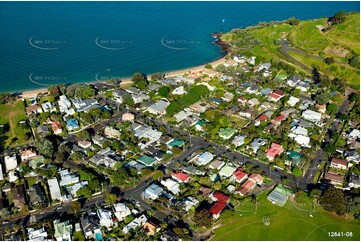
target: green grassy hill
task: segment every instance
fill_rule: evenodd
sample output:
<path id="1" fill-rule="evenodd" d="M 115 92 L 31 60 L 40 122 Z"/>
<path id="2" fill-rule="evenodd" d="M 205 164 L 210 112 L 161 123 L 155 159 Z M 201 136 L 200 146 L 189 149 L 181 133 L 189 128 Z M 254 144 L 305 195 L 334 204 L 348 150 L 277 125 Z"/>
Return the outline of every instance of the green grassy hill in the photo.
<path id="1" fill-rule="evenodd" d="M 311 68 L 315 67 L 322 73 L 327 75 L 331 78 L 338 78 L 345 79 L 354 88 L 359 89 L 359 84 L 360 80 L 359 75 L 359 68 L 355 68 L 348 64 L 351 58 L 360 55 L 360 13 L 349 13 L 343 23 L 334 25 L 327 31 L 323 32 L 322 29 L 327 26 L 328 18 L 322 18 L 314 20 L 310 20 L 300 21 L 298 25 L 291 25 L 288 23 L 276 23 L 248 28 L 245 30 L 235 30 L 222 36 L 222 40 L 229 43 L 232 47 L 233 54 L 244 54 L 248 56 L 252 55 L 256 56 L 262 61 L 278 60 L 293 66 L 299 71 L 309 73 Z M 309 56 L 293 51 L 288 50 L 288 53 L 294 60 L 280 53 L 281 45 L 281 38 L 286 38 L 289 44 L 290 49 L 294 48 L 313 56 Z M 332 57 L 337 63 L 329 64 L 324 63 L 324 59 Z M 306 68 L 298 63 L 299 62 L 308 67 Z"/>

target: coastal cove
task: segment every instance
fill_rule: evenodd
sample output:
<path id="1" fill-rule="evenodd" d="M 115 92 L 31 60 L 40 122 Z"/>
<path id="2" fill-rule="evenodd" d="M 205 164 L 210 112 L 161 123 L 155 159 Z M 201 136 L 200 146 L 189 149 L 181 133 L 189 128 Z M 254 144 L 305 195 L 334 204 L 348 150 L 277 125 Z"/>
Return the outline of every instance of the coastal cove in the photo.
<path id="1" fill-rule="evenodd" d="M 3 37 L 0 41 L 2 52 L 0 60 L 0 92 L 32 90 L 44 88 L 52 84 L 103 81 L 108 79 L 129 77 L 136 72 L 148 74 L 159 72 L 168 73 L 172 71 L 201 66 L 214 60 L 219 61 L 224 54 L 214 42 L 211 32 L 227 32 L 234 28 L 250 26 L 263 21 L 281 20 L 293 17 L 301 19 L 309 19 L 330 16 L 341 10 L 348 11 L 359 11 L 358 2 L 191 2 L 124 2 L 120 3 L 110 2 L 70 2 L 28 3 L 22 2 L 12 3 L 0 2 L 0 11 L 2 15 L 0 32 Z"/>

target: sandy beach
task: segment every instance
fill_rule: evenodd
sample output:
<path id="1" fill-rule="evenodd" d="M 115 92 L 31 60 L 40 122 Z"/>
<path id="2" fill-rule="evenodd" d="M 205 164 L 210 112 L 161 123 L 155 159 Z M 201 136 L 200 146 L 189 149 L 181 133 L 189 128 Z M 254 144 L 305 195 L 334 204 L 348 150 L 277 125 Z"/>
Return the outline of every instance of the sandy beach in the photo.
<path id="1" fill-rule="evenodd" d="M 204 66 L 208 64 L 212 65 L 212 67 L 216 67 L 217 65 L 222 64 L 226 62 L 226 56 L 223 57 L 217 60 L 197 66 L 178 70 L 170 71 L 166 73 L 164 73 L 166 78 L 172 77 L 185 74 L 185 73 L 194 72 L 200 72 L 204 70 L 205 68 Z M 48 92 L 48 88 L 41 88 L 39 89 L 29 90 L 21 92 L 20 97 L 23 98 L 27 99 L 35 97 L 39 94 L 45 93 Z M 131 84 L 131 79 L 132 78 L 128 77 L 124 78 L 120 79 L 122 80 L 121 85 L 127 85 Z M 148 74 L 150 75 L 146 75 L 149 81 L 152 74 Z M 96 82 L 94 81 L 92 82 L 85 82 L 85 84 L 91 84 Z"/>

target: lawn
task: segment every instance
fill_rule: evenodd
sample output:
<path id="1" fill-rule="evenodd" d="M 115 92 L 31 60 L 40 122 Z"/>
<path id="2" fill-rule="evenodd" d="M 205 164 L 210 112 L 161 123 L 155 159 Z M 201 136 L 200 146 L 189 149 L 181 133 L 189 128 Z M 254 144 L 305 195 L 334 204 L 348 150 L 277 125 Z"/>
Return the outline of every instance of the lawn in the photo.
<path id="1" fill-rule="evenodd" d="M 219 241 L 230 240 L 303 240 L 331 240 L 335 239 L 329 236 L 328 232 L 343 232 L 345 236 L 335 238 L 337 240 L 353 240 L 358 241 L 360 237 L 360 226 L 358 221 L 354 220 L 350 221 L 335 215 L 325 212 L 321 207 L 317 207 L 315 212 L 312 213 L 313 217 L 310 217 L 310 212 L 303 208 L 298 211 L 289 200 L 284 207 L 280 207 L 271 203 L 266 199 L 267 193 L 263 193 L 258 196 L 257 213 L 242 213 L 242 217 L 238 212 L 231 216 L 227 213 L 221 214 L 221 226 L 214 231 L 215 236 L 210 239 Z M 268 218 L 270 223 L 268 226 L 264 225 L 262 218 Z M 346 232 L 352 232 L 352 236 L 346 236 Z"/>
<path id="2" fill-rule="evenodd" d="M 21 144 L 27 143 L 27 136 L 26 134 L 30 132 L 30 129 L 19 126 L 19 121 L 27 120 L 27 116 L 26 116 L 24 103 L 20 99 L 10 105 L 6 104 L 0 105 L 0 124 L 9 124 L 9 131 L 3 135 L 7 138 L 5 142 L 5 146 L 15 146 Z"/>

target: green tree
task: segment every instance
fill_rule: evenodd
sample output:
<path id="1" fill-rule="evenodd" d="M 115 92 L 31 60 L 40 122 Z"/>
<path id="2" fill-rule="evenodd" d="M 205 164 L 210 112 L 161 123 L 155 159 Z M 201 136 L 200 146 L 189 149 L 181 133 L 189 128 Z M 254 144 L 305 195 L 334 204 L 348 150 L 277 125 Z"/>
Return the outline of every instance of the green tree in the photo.
<path id="1" fill-rule="evenodd" d="M 333 211 L 341 215 L 346 213 L 346 210 L 344 193 L 340 190 L 336 188 L 330 187 L 332 188 L 327 189 L 321 197 L 320 199 L 320 203 L 325 210 L 329 211 Z"/>
<path id="2" fill-rule="evenodd" d="M 360 67 L 360 56 L 352 56 L 354 57 L 350 58 L 349 63 L 352 67 L 357 68 L 359 69 Z"/>
<path id="3" fill-rule="evenodd" d="M 71 209 L 70 207 L 71 212 L 72 212 L 76 214 L 81 210 L 81 203 L 77 201 L 73 201 L 71 204 Z"/>
<path id="4" fill-rule="evenodd" d="M 211 226 L 212 222 L 211 215 L 209 211 L 204 209 L 194 213 L 194 221 L 196 221 L 197 225 L 201 227 L 205 226 L 203 227 L 209 228 Z"/>
<path id="5" fill-rule="evenodd" d="M 346 13 L 344 11 L 340 11 L 334 15 L 331 19 L 332 22 L 336 24 L 339 24 L 345 21 L 346 19 Z"/>
<path id="6" fill-rule="evenodd" d="M 134 84 L 134 85 L 143 90 L 145 90 L 148 84 L 148 82 L 146 78 L 146 76 L 141 73 L 136 73 L 132 76 L 131 80 Z"/>
<path id="7" fill-rule="evenodd" d="M 331 116 L 331 114 L 335 114 L 338 110 L 337 105 L 335 104 L 328 104 L 326 109 L 327 109 L 328 112 Z"/>
<path id="8" fill-rule="evenodd" d="M 90 198 L 92 196 L 92 192 L 90 188 L 89 189 L 89 185 L 88 187 L 87 185 L 83 187 L 78 190 L 76 194 L 78 197 L 83 196 L 86 198 Z"/>
<path id="9" fill-rule="evenodd" d="M 109 193 L 107 195 L 106 193 L 105 201 L 107 204 L 111 206 L 112 205 L 116 202 L 117 198 L 117 196 L 115 194 Z"/>
<path id="10" fill-rule="evenodd" d="M 153 176 L 153 180 L 157 180 L 158 181 L 163 178 L 164 174 L 163 171 L 159 170 L 158 170 L 154 172 Z"/>
<path id="11" fill-rule="evenodd" d="M 335 61 L 333 57 L 328 57 L 324 59 L 324 61 L 327 65 L 331 65 L 331 64 L 335 63 Z"/>
<path id="12" fill-rule="evenodd" d="M 123 99 L 123 103 L 127 106 L 132 107 L 134 106 L 134 101 L 129 93 L 125 94 L 124 94 L 122 98 Z"/>
<path id="13" fill-rule="evenodd" d="M 38 150 L 40 154 L 44 155 L 46 157 L 51 158 L 53 156 L 54 152 L 54 148 L 53 143 L 49 140 L 45 138 L 41 139 L 39 139 L 35 141 L 35 146 L 37 150 Z"/>
<path id="14" fill-rule="evenodd" d="M 169 88 L 166 86 L 162 86 L 160 89 L 159 87 L 158 94 L 163 97 L 168 98 L 169 94 Z"/>
<path id="15" fill-rule="evenodd" d="M 9 212 L 8 208 L 2 208 L 0 211 L 0 217 L 3 219 L 8 218 L 9 214 L 10 216 L 10 210 Z"/>
<path id="16" fill-rule="evenodd" d="M 76 132 L 76 136 L 77 140 L 91 140 L 91 136 L 89 132 L 87 130 L 83 130 L 81 131 L 77 133 Z"/>
<path id="17" fill-rule="evenodd" d="M 101 190 L 101 185 L 98 179 L 94 179 L 94 178 L 90 180 L 88 185 L 91 191 L 92 191 L 96 192 Z"/>

